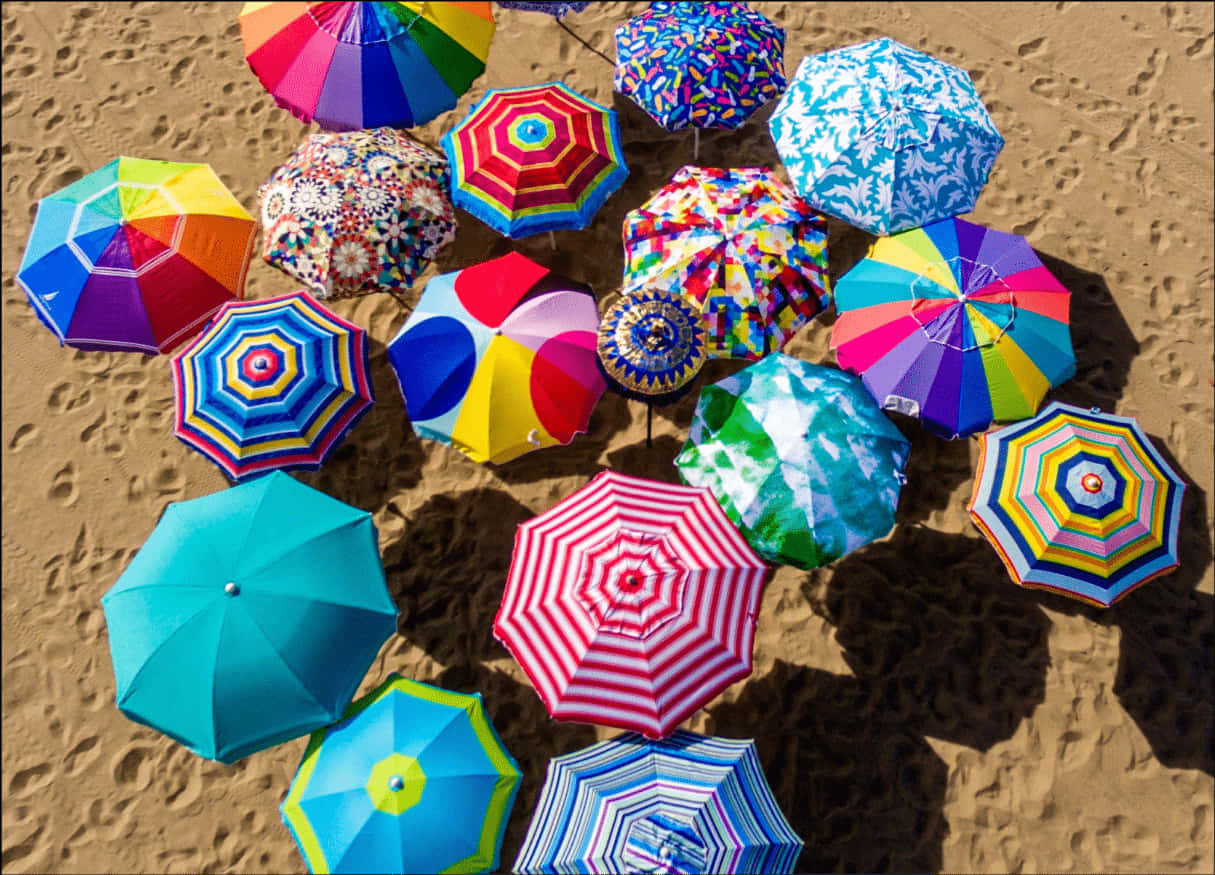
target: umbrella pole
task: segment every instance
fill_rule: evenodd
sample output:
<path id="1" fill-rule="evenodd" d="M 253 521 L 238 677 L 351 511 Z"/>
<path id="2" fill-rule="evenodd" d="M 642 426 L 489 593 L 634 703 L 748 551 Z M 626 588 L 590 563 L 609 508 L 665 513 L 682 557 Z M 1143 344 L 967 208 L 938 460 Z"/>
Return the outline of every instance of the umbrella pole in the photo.
<path id="1" fill-rule="evenodd" d="M 699 150 L 700 131 L 699 127 L 694 127 L 694 160 L 698 160 Z"/>
<path id="2" fill-rule="evenodd" d="M 550 242 L 551 248 L 555 251 L 557 248 L 553 231 L 548 231 L 548 235 Z"/>
<path id="3" fill-rule="evenodd" d="M 647 448 L 652 448 L 652 418 L 653 406 L 651 403 L 647 403 L 647 438 L 646 440 Z"/>

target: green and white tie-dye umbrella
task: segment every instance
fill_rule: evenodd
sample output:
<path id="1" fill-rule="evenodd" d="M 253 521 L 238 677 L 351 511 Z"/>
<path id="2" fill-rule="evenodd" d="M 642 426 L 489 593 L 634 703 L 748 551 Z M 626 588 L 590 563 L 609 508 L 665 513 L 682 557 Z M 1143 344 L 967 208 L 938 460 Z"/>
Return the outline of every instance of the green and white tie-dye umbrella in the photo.
<path id="1" fill-rule="evenodd" d="M 827 564 L 853 550 L 887 534 L 892 527 L 911 444 L 875 402 L 858 377 L 834 368 L 819 366 L 777 352 L 702 390 L 686 444 L 674 462 L 689 485 L 708 487 L 755 551 L 766 560 L 808 569 Z"/>

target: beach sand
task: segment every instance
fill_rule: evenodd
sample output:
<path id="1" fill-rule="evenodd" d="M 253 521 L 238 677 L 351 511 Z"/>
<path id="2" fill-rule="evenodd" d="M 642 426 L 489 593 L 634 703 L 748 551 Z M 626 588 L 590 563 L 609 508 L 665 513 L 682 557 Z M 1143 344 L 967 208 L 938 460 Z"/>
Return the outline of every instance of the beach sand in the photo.
<path id="1" fill-rule="evenodd" d="M 777 570 L 763 597 L 752 678 L 734 685 L 686 724 L 699 732 L 754 738 L 777 799 L 805 843 L 802 871 L 1210 872 L 1214 866 L 1212 769 L 1213 269 L 1212 5 L 1179 3 L 1060 4 L 754 3 L 787 30 L 786 67 L 790 78 L 803 56 L 885 35 L 968 69 L 1007 142 L 970 220 L 1025 235 L 1072 294 L 1072 328 L 1079 373 L 1050 397 L 1134 416 L 1189 483 L 1181 524 L 1181 568 L 1106 611 L 1015 586 L 966 514 L 978 442 L 938 440 L 901 421 L 915 444 L 896 528 L 889 537 L 819 571 Z M 173 393 L 167 358 L 60 349 L 13 280 L 39 199 L 120 155 L 209 163 L 254 216 L 257 188 L 311 130 L 274 104 L 244 62 L 235 3 L 12 3 L 3 4 L 3 867 L 6 872 L 303 872 L 306 867 L 277 811 L 306 746 L 302 737 L 229 766 L 209 762 L 119 714 L 100 599 L 142 544 L 166 505 L 225 488 L 219 469 L 172 436 Z M 365 678 L 364 692 L 393 671 L 459 691 L 480 691 L 500 735 L 525 772 L 501 854 L 508 870 L 526 830 L 550 758 L 613 735 L 614 731 L 551 721 L 519 668 L 490 634 L 518 522 L 550 507 L 604 468 L 671 481 L 696 396 L 655 413 L 653 450 L 645 448 L 645 407 L 605 394 L 586 435 L 495 469 L 412 434 L 385 350 L 429 277 L 508 252 L 513 245 L 462 211 L 458 236 L 402 303 L 384 292 L 335 303 L 334 310 L 368 329 L 377 403 L 326 467 L 299 479 L 372 513 L 401 624 Z M 631 175 L 587 230 L 521 240 L 513 247 L 613 299 L 620 281 L 622 218 L 693 157 L 690 133 L 666 133 L 612 89 L 612 66 L 541 14 L 501 9 L 487 70 L 453 111 L 413 133 L 432 146 L 488 88 L 559 80 L 618 111 Z M 699 164 L 779 166 L 766 126 L 770 105 L 738 131 L 704 133 Z M 645 3 L 598 3 L 565 21 L 588 45 L 614 58 L 613 29 Z M 870 237 L 832 220 L 830 264 L 835 278 L 862 256 Z M 786 352 L 828 365 L 831 310 L 790 342 Z M 256 257 L 246 295 L 261 299 L 299 286 Z M 740 363 L 712 362 L 702 381 L 730 374 Z"/>

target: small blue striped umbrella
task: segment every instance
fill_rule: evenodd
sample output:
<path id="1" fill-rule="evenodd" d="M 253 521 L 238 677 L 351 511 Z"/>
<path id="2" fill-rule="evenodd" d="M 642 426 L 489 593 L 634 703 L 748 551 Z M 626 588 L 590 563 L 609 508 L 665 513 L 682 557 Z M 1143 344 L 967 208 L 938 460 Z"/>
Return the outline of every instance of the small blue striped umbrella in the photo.
<path id="1" fill-rule="evenodd" d="M 649 872 L 680 873 L 791 873 L 803 844 L 781 812 L 764 775 L 752 741 L 710 737 L 679 730 L 663 740 L 648 740 L 633 732 L 551 761 L 535 814 L 514 867 L 516 873 L 584 872 L 588 873 Z"/>

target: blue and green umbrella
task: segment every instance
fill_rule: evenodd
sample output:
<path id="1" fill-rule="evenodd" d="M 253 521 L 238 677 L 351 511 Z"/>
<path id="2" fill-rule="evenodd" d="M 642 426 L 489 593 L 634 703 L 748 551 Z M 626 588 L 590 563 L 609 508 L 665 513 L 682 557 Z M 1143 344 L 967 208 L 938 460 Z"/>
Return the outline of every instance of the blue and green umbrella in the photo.
<path id="1" fill-rule="evenodd" d="M 506 752 L 487 716 L 479 694 L 458 694 L 395 675 L 350 706 L 341 722 L 313 734 L 281 812 L 313 873 L 338 872 L 483 872 L 497 869 L 503 833 L 521 775 L 515 760 Z"/>

